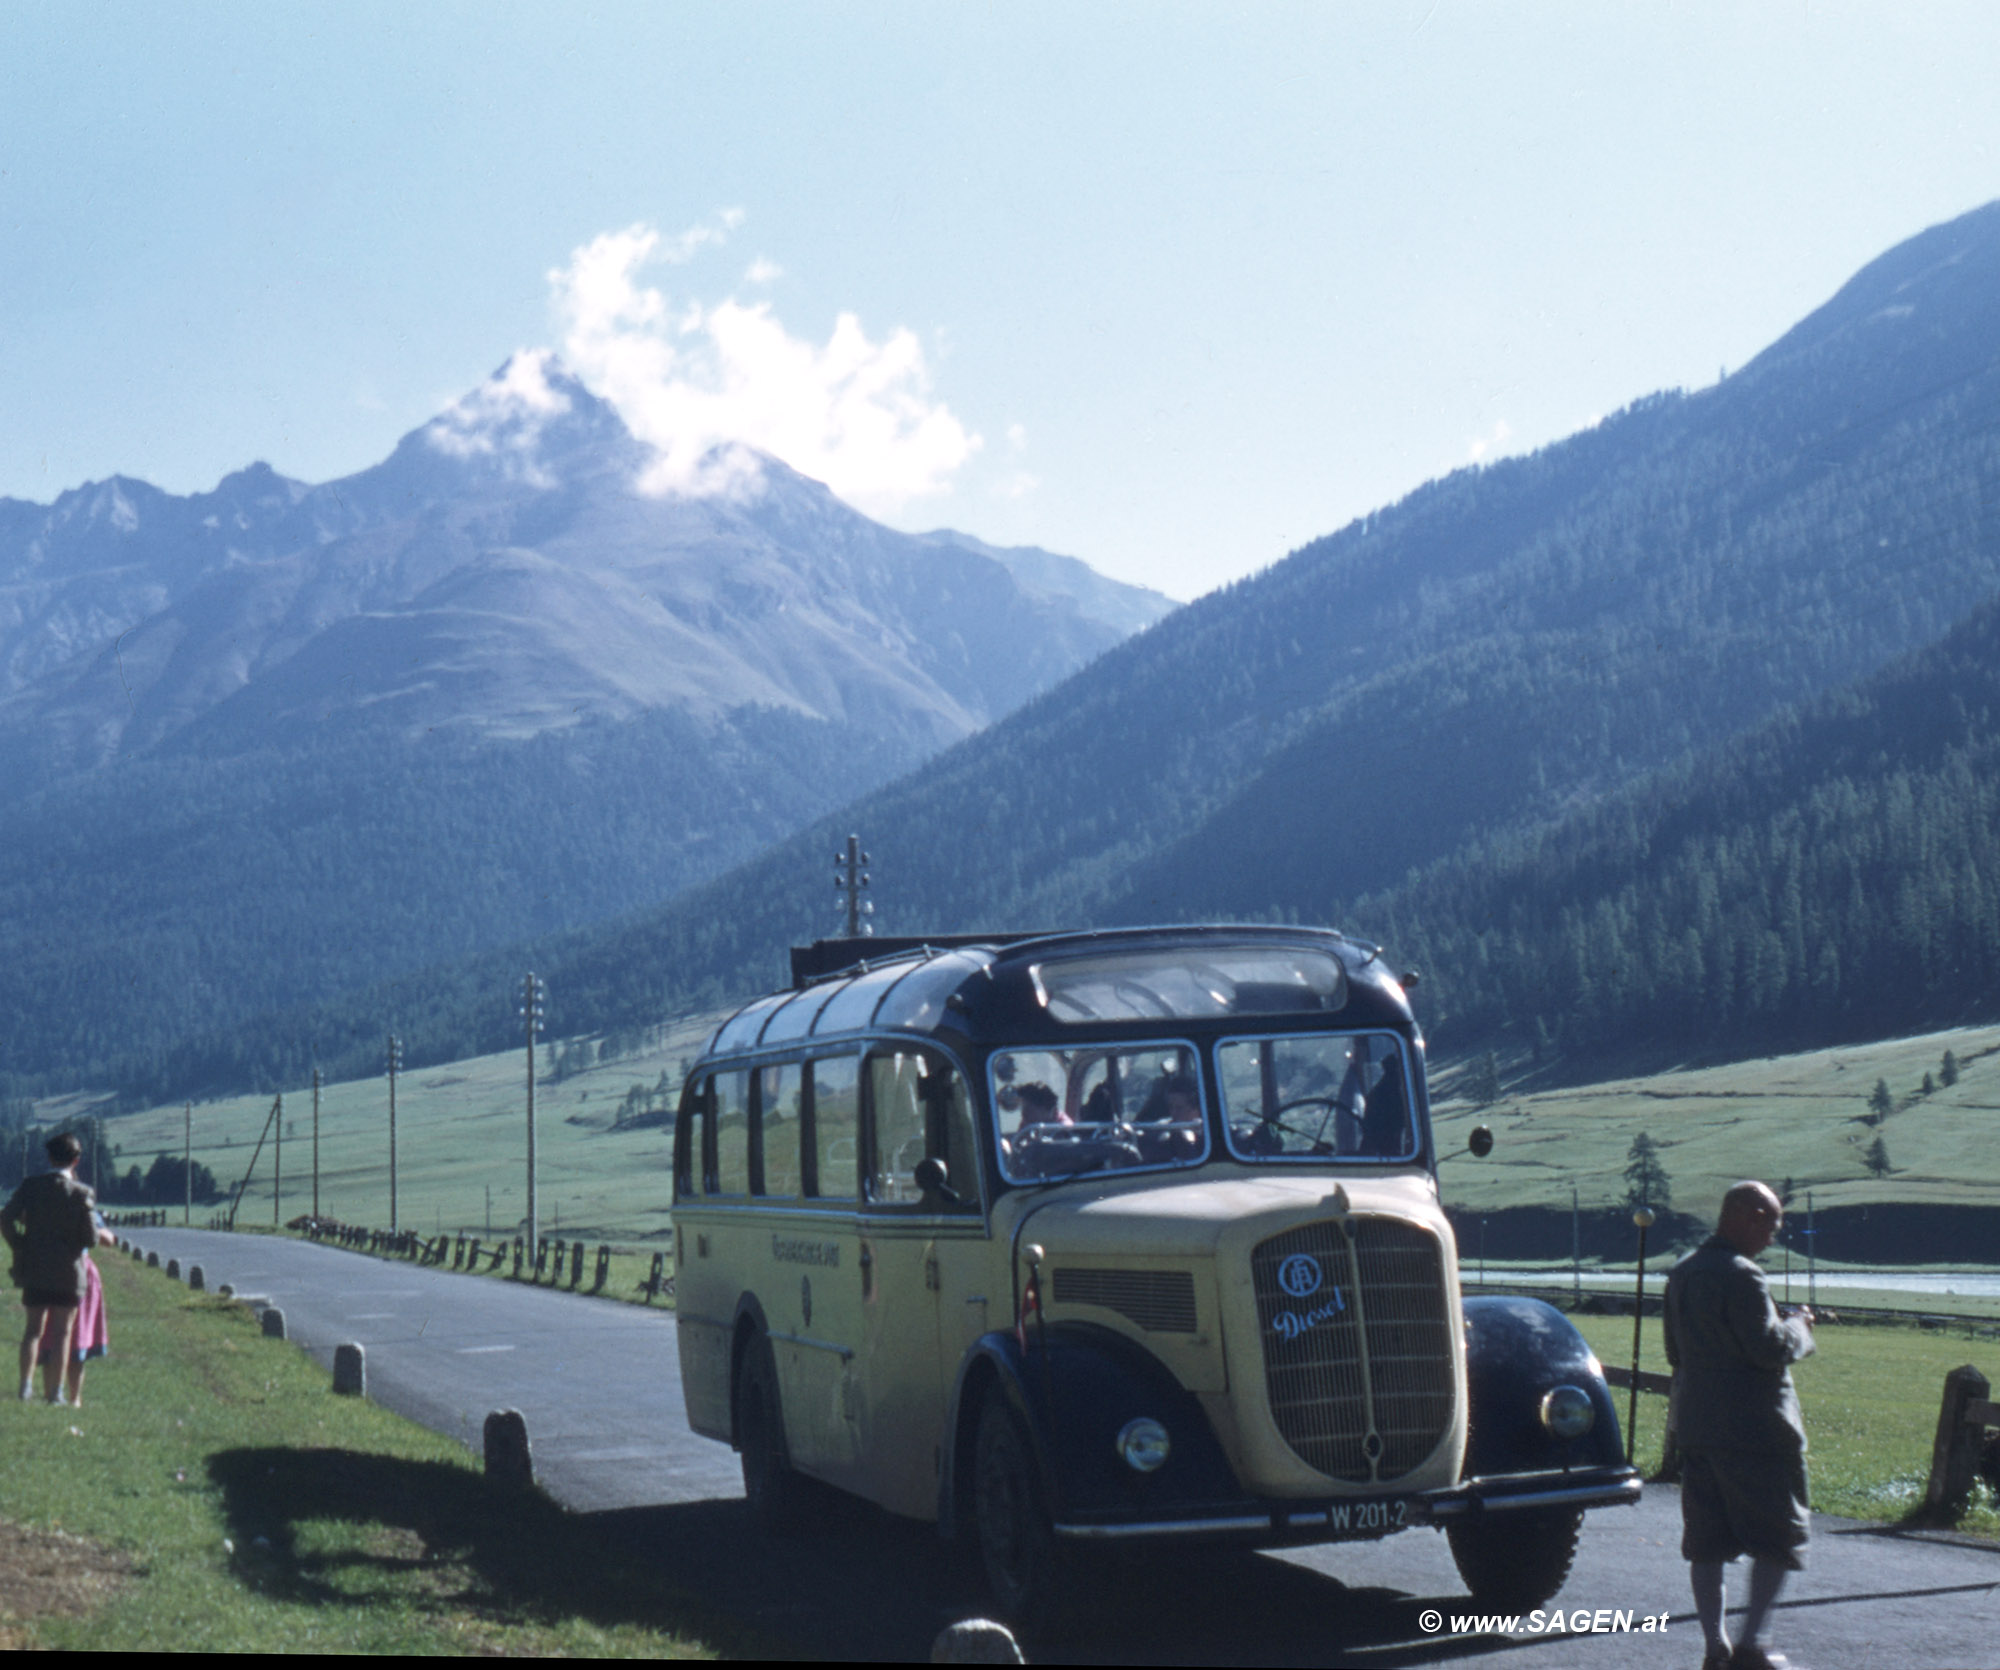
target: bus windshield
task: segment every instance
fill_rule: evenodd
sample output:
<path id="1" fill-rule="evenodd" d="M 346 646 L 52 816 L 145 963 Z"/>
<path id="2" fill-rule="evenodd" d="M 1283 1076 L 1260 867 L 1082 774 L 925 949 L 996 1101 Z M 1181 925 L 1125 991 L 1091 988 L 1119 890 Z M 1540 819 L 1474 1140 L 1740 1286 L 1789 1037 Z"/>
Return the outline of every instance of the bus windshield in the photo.
<path id="1" fill-rule="evenodd" d="M 1028 1048 L 996 1052 L 991 1059 L 992 1092 L 1003 1172 L 1011 1182 L 1036 1182 L 1088 1173 L 1200 1164 L 1208 1155 L 1208 1139 L 1194 1048 L 1187 1043 L 1167 1042 L 1117 1046 L 1084 1044 L 1066 1049 Z"/>
<path id="2" fill-rule="evenodd" d="M 1246 1038 L 1222 1042 L 1217 1053 L 1229 1147 L 1238 1158 L 1253 1161 L 1319 1160 L 1346 1157 L 1407 1163 L 1419 1154 L 1402 1040 L 1385 1032 Z"/>

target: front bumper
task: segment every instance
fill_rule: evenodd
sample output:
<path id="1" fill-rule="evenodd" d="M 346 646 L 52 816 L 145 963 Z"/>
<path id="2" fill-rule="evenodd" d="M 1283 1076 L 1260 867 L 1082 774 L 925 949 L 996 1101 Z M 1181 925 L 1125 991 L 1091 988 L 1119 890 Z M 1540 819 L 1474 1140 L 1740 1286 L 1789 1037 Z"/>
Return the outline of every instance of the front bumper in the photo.
<path id="1" fill-rule="evenodd" d="M 1620 1467 L 1478 1477 L 1445 1488 L 1396 1497 L 1337 1499 L 1323 1502 L 1245 1503 L 1224 1511 L 1146 1520 L 1074 1519 L 1053 1526 L 1058 1536 L 1089 1541 L 1177 1538 L 1231 1540 L 1264 1545 L 1374 1539 L 1402 1529 L 1501 1512 L 1634 1505 L 1641 1499 L 1641 1477 L 1634 1469 Z"/>

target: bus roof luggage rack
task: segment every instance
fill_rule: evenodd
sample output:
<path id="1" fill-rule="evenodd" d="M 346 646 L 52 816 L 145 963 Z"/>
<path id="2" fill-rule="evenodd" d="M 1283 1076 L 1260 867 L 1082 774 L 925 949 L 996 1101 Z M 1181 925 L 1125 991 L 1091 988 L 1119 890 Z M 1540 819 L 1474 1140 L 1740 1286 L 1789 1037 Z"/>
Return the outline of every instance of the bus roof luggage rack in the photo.
<path id="1" fill-rule="evenodd" d="M 792 984 L 796 990 L 832 975 L 848 972 L 864 962 L 874 965 L 923 951 L 941 951 L 980 945 L 1003 947 L 1056 936 L 1046 932 L 1015 932 L 866 937 L 839 937 L 818 940 L 807 946 L 792 946 L 790 952 Z"/>

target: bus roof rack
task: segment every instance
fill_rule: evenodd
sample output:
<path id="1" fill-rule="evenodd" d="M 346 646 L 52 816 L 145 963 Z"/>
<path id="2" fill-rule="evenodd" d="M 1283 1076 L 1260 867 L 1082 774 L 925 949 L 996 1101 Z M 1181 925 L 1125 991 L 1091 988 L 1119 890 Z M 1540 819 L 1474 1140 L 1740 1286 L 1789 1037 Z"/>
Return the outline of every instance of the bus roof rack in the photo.
<path id="1" fill-rule="evenodd" d="M 973 933 L 904 936 L 841 937 L 816 940 L 811 945 L 790 947 L 791 977 L 796 990 L 820 979 L 852 969 L 864 962 L 873 964 L 928 950 L 941 951 L 976 945 L 1003 947 L 1056 936 L 1045 932 Z"/>

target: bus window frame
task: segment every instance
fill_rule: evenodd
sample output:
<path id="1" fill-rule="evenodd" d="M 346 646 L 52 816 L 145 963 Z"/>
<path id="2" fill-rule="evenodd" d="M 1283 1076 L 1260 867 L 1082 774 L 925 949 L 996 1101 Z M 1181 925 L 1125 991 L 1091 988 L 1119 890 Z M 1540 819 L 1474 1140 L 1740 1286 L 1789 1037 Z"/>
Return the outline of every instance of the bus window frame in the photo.
<path id="1" fill-rule="evenodd" d="M 1219 1034 L 1209 1042 L 1216 1097 L 1216 1116 L 1222 1140 L 1221 1154 L 1237 1163 L 1256 1167 L 1313 1165 L 1326 1166 L 1365 1166 L 1377 1169 L 1423 1165 L 1434 1169 L 1428 1102 L 1420 1109 L 1413 1087 L 1418 1080 L 1412 1069 L 1412 1057 L 1420 1052 L 1414 1041 L 1392 1025 L 1366 1026 Z M 1335 1038 L 1362 1039 L 1379 1036 L 1395 1039 L 1401 1068 L 1407 1134 L 1411 1139 L 1411 1150 L 1402 1156 L 1356 1154 L 1293 1154 L 1249 1155 L 1239 1151 L 1233 1136 L 1232 1114 L 1223 1067 L 1223 1049 L 1233 1043 L 1274 1044 L 1306 1038 Z"/>
<path id="2" fill-rule="evenodd" d="M 865 1045 L 830 1048 L 819 1046 L 797 1057 L 803 1078 L 802 1101 L 806 1119 L 802 1131 L 802 1206 L 824 1210 L 853 1211 L 861 1209 L 864 1200 L 861 1151 L 866 1125 L 862 1107 L 867 1049 Z M 850 1195 L 827 1195 L 820 1193 L 817 1076 L 815 1069 L 821 1062 L 851 1059 L 855 1066 L 855 1192 Z"/>
<path id="3" fill-rule="evenodd" d="M 676 1159 L 677 1200 L 691 1207 L 762 1211 L 828 1211 L 865 1216 L 926 1217 L 963 1224 L 976 1219 L 989 1227 L 991 1203 L 1008 1185 L 994 1169 L 990 1107 L 979 1088 L 980 1079 L 951 1048 L 930 1038 L 904 1033 L 873 1033 L 793 1040 L 780 1048 L 710 1059 L 691 1083 L 684 1109 L 696 1118 L 688 1141 L 700 1143 L 703 1171 L 699 1192 L 679 1196 L 680 1173 Z M 880 1201 L 870 1194 L 876 1148 L 876 1122 L 870 1061 L 882 1055 L 920 1055 L 940 1064 L 964 1086 L 974 1174 L 970 1193 L 963 1178 L 948 1175 L 948 1184 L 965 1204 L 954 1206 L 932 1195 L 905 1202 Z M 811 1069 L 815 1062 L 849 1058 L 856 1063 L 857 1130 L 856 1195 L 835 1198 L 807 1193 L 778 1197 L 762 1193 L 763 1073 L 769 1067 L 796 1066 L 802 1075 L 801 1172 L 817 1188 L 817 1089 Z M 715 1079 L 726 1071 L 747 1073 L 746 1104 L 749 1192 L 724 1194 L 716 1186 L 718 1169 Z M 949 1162 L 947 1094 L 924 1096 L 925 1155 Z"/>
<path id="4" fill-rule="evenodd" d="M 907 1033 L 871 1036 L 862 1046 L 860 1081 L 862 1150 L 859 1183 L 863 1213 L 901 1218 L 926 1217 L 964 1221 L 975 1216 L 985 1219 L 989 1196 L 984 1184 L 984 1143 L 980 1135 L 977 1081 L 953 1052 L 931 1040 Z M 963 1180 L 950 1177 L 946 1122 L 948 1115 L 945 1096 L 927 1091 L 922 1097 L 925 1156 L 947 1163 L 947 1185 L 966 1203 L 956 1207 L 930 1194 L 908 1201 L 883 1201 L 872 1193 L 872 1184 L 880 1174 L 877 1162 L 879 1132 L 871 1061 L 890 1055 L 928 1056 L 943 1063 L 949 1075 L 954 1073 L 965 1088 L 968 1118 L 972 1128 L 974 1165 L 981 1171 L 969 1196 L 961 1185 Z"/>
<path id="5" fill-rule="evenodd" d="M 1225 1142 L 1218 1147 L 1216 1124 L 1222 1094 L 1218 1077 L 1211 1096 L 1210 1081 L 1218 1069 L 1211 1054 L 1216 1041 L 1204 1042 L 1194 1028 L 1187 1035 L 1163 1037 L 1140 1023 L 1118 1022 L 1128 1035 L 1119 1036 L 1108 1023 L 1103 1032 L 1056 1039 L 1022 1040 L 992 1044 L 985 1053 L 985 1123 L 979 1147 L 990 1150 L 1002 1189 L 1042 1189 L 1088 1177 L 1099 1181 L 1141 1174 L 1200 1171 L 1225 1155 L 1236 1158 Z M 1102 1171 L 1016 1179 L 1007 1168 L 999 1123 L 999 1102 L 993 1066 L 999 1056 L 1023 1053 L 1112 1056 L 1178 1048 L 1191 1058 L 1201 1117 L 1202 1151 L 1196 1159 L 1151 1162 Z M 1068 1084 L 1058 1091 L 1058 1107 L 1067 1108 Z"/>

